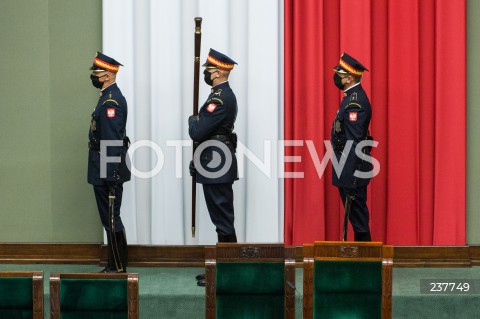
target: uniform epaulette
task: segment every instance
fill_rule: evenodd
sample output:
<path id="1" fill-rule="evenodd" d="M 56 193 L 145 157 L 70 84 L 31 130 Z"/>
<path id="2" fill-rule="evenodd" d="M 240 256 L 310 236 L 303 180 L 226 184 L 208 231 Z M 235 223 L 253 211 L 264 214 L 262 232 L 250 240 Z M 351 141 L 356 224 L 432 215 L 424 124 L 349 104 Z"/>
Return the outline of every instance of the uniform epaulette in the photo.
<path id="1" fill-rule="evenodd" d="M 350 107 L 361 108 L 363 107 L 358 103 L 352 102 L 351 102 L 344 108 L 346 109 Z"/>
<path id="2" fill-rule="evenodd" d="M 101 104 L 103 105 L 108 102 L 112 102 L 116 104 L 118 107 L 119 103 L 118 102 L 112 99 L 108 99 L 106 100 Z"/>

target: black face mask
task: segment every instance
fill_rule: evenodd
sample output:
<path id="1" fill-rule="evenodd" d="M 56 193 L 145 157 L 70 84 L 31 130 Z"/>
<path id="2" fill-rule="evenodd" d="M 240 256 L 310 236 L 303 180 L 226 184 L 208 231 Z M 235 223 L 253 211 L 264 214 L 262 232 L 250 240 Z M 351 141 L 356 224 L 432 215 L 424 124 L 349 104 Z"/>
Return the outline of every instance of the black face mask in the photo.
<path id="1" fill-rule="evenodd" d="M 207 85 L 212 86 L 213 84 L 213 80 L 211 78 L 211 74 L 206 68 L 204 71 L 204 80 Z"/>
<path id="2" fill-rule="evenodd" d="M 342 77 L 340 77 L 336 72 L 333 77 L 334 82 L 335 86 L 341 90 L 343 90 L 344 86 L 346 85 L 342 84 Z"/>
<path id="3" fill-rule="evenodd" d="M 102 83 L 99 79 L 102 77 L 107 75 L 106 74 L 101 76 L 100 77 L 92 74 L 90 76 L 92 83 L 92 85 L 96 88 L 101 89 L 103 85 L 103 81 Z"/>

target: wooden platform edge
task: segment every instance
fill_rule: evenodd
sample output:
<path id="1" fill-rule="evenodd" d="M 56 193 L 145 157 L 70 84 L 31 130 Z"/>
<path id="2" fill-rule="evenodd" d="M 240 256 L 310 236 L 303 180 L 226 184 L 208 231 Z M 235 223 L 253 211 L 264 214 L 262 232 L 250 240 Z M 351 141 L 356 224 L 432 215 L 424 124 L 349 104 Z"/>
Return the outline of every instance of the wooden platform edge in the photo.
<path id="1" fill-rule="evenodd" d="M 92 264 L 105 265 L 107 258 L 107 247 L 100 243 L 0 243 L 0 264 Z M 480 246 L 395 246 L 394 251 L 394 267 L 463 267 L 480 266 Z M 205 258 L 203 245 L 192 246 L 188 245 L 169 246 L 157 245 L 129 245 L 129 266 L 138 267 L 203 267 Z M 295 249 L 296 262 L 299 267 L 303 261 L 303 247 L 298 245 Z"/>

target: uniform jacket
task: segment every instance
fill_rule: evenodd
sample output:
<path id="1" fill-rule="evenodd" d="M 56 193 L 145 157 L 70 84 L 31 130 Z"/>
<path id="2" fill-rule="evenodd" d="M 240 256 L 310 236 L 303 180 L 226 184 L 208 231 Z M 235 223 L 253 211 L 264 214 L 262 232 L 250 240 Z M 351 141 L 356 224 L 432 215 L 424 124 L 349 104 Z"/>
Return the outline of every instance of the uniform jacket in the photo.
<path id="1" fill-rule="evenodd" d="M 107 173 L 105 178 L 100 177 L 100 141 L 105 140 L 111 140 L 122 141 L 123 145 L 123 139 L 126 135 L 127 107 L 127 103 L 118 86 L 114 83 L 102 91 L 98 102 L 92 114 L 89 137 L 88 174 L 88 183 L 95 185 L 104 185 L 106 181 L 112 181 L 116 180 L 120 183 L 130 180 L 131 175 L 126 165 L 125 161 L 127 148 L 122 146 L 109 146 L 106 154 L 110 157 L 116 156 L 121 157 L 121 163 L 113 163 L 109 162 L 107 165 Z M 109 161 L 113 160 L 109 158 Z"/>
<path id="2" fill-rule="evenodd" d="M 344 96 L 334 121 L 331 133 L 331 141 L 335 156 L 338 162 L 344 157 L 345 165 L 339 177 L 334 169 L 332 169 L 332 182 L 334 186 L 350 189 L 355 189 L 359 186 L 366 186 L 369 182 L 370 178 L 359 178 L 354 176 L 355 171 L 369 172 L 373 169 L 371 162 L 366 160 L 365 156 L 370 156 L 370 149 L 367 147 L 362 150 L 364 155 L 359 157 L 355 153 L 355 149 L 358 143 L 366 139 L 368 134 L 368 129 L 371 117 L 371 107 L 370 102 L 361 84 L 351 88 L 344 92 Z M 348 153 L 344 147 L 349 140 L 353 141 L 351 149 Z"/>
<path id="3" fill-rule="evenodd" d="M 235 95 L 230 87 L 228 82 L 224 82 L 212 88 L 211 93 L 199 111 L 198 116 L 191 116 L 189 119 L 189 134 L 194 142 L 201 143 L 210 140 L 219 140 L 218 136 L 228 136 L 233 130 L 238 108 Z M 237 161 L 234 146 L 231 140 L 227 139 L 222 141 L 227 147 L 229 152 L 229 156 L 232 160 L 231 164 L 226 172 L 219 177 L 211 178 L 203 175 L 199 172 L 197 167 L 196 179 L 198 183 L 207 184 L 212 184 L 233 182 L 238 179 Z M 203 168 L 209 172 L 213 172 L 221 170 L 224 166 L 226 157 L 218 147 L 208 147 L 200 153 L 200 162 Z M 221 164 L 217 165 L 217 159 L 220 153 Z"/>

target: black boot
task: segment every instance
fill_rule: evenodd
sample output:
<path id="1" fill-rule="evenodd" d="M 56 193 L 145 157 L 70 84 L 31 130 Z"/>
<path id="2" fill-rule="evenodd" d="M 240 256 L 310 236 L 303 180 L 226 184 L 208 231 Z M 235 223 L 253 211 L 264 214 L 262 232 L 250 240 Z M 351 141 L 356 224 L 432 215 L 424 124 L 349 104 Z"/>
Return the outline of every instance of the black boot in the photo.
<path id="1" fill-rule="evenodd" d="M 116 232 L 116 237 L 118 248 L 119 257 L 123 271 L 121 272 L 126 272 L 128 263 L 128 247 L 126 237 L 126 233 L 124 229 L 122 231 L 118 232 Z"/>
<path id="2" fill-rule="evenodd" d="M 107 266 L 101 271 L 99 272 L 103 273 L 107 273 L 116 272 L 116 268 L 114 262 L 111 240 L 108 231 L 107 233 L 107 253 L 108 251 L 107 258 Z"/>
<path id="3" fill-rule="evenodd" d="M 204 287 L 205 287 L 205 281 L 206 283 L 205 274 L 200 274 L 196 276 L 197 284 L 197 286 Z"/>
<path id="4" fill-rule="evenodd" d="M 128 261 L 128 248 L 126 238 L 125 230 L 115 233 L 116 248 L 113 244 L 110 238 L 110 234 L 107 235 L 108 251 L 108 259 L 107 266 L 100 272 L 105 273 L 111 273 L 126 272 L 126 269 Z M 115 257 L 113 253 L 113 249 L 116 249 L 115 253 L 118 259 L 119 260 L 115 260 Z"/>
<path id="5" fill-rule="evenodd" d="M 371 237 L 370 232 L 358 232 L 354 233 L 354 241 L 365 242 L 369 242 L 371 241 Z"/>
<path id="6" fill-rule="evenodd" d="M 230 242 L 235 243 L 237 242 L 236 233 L 235 233 L 227 235 L 219 234 L 218 235 L 218 242 Z"/>

